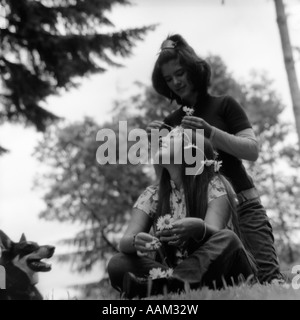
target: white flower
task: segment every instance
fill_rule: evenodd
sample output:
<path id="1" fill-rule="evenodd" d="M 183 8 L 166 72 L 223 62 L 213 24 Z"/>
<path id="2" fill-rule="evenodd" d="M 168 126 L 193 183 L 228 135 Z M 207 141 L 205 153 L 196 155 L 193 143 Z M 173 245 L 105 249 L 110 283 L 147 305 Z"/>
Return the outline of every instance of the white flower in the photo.
<path id="1" fill-rule="evenodd" d="M 215 161 L 214 166 L 214 170 L 215 172 L 219 172 L 219 171 L 222 166 L 222 162 L 224 161 Z"/>
<path id="2" fill-rule="evenodd" d="M 159 240 L 154 238 L 152 241 L 152 242 L 146 244 L 146 248 L 149 249 L 154 250 L 158 250 L 161 246 L 161 244 Z"/>
<path id="3" fill-rule="evenodd" d="M 152 268 L 154 269 L 150 270 L 149 277 L 153 280 L 163 278 L 165 274 L 164 273 L 161 268 Z"/>
<path id="4" fill-rule="evenodd" d="M 215 161 L 213 160 L 205 160 L 204 162 L 205 166 L 210 166 L 215 164 Z"/>
<path id="5" fill-rule="evenodd" d="M 184 134 L 184 128 L 182 126 L 178 126 L 176 127 L 172 130 L 170 134 L 172 134 L 174 136 L 178 136 L 182 135 L 183 132 Z"/>
<path id="6" fill-rule="evenodd" d="M 185 251 L 177 251 L 176 253 L 176 257 L 183 260 L 187 258 L 188 257 L 188 253 L 187 250 L 183 250 Z"/>
<path id="7" fill-rule="evenodd" d="M 171 268 L 169 268 L 169 269 L 165 271 L 166 278 L 169 278 L 173 276 L 173 274 L 174 270 Z"/>
<path id="8" fill-rule="evenodd" d="M 189 109 L 186 105 L 184 108 L 183 106 L 183 111 L 185 112 L 187 116 L 192 116 L 194 113 L 194 109 L 190 108 Z"/>
<path id="9" fill-rule="evenodd" d="M 172 277 L 173 273 L 173 269 L 171 269 L 171 268 L 163 272 L 161 268 L 153 268 L 149 273 L 149 277 L 153 280 L 157 279 L 166 278 Z"/>
<path id="10" fill-rule="evenodd" d="M 204 165 L 208 167 L 212 166 L 213 164 L 214 166 L 214 170 L 215 172 L 219 172 L 219 171 L 222 166 L 223 161 L 209 160 L 204 160 L 206 161 L 202 161 L 202 165 Z"/>
<path id="11" fill-rule="evenodd" d="M 175 221 L 175 219 L 169 214 L 159 218 L 157 222 L 157 229 L 158 231 L 162 231 L 167 229 L 168 230 L 173 228 L 173 224 Z"/>

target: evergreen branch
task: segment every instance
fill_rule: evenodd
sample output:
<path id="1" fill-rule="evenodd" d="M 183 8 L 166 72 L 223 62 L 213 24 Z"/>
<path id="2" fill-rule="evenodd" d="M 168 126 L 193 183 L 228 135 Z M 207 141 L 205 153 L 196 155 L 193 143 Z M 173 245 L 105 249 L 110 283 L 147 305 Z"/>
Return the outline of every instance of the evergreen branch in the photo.
<path id="1" fill-rule="evenodd" d="M 0 146 L 0 155 L 2 155 L 9 152 L 8 150 Z"/>
<path id="2" fill-rule="evenodd" d="M 101 220 L 98 216 L 94 209 L 90 207 L 86 201 L 85 201 L 83 196 L 80 191 L 79 189 L 78 191 L 79 197 L 82 204 L 87 210 L 91 213 L 94 220 L 98 221 L 98 222 L 101 227 Z M 114 252 L 118 252 L 118 249 L 114 245 L 107 237 L 105 233 L 105 228 L 101 228 L 100 226 L 100 232 L 101 236 L 104 241 Z M 77 169 L 76 171 L 77 176 L 78 180 L 80 177 L 80 173 Z M 95 243 L 97 243 L 97 239 L 95 237 Z"/>

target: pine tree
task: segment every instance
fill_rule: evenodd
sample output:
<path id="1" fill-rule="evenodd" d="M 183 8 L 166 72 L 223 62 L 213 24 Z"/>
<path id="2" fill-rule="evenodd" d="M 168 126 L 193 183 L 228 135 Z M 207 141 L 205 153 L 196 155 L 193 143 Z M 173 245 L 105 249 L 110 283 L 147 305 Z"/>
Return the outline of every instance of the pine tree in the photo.
<path id="1" fill-rule="evenodd" d="M 290 38 L 289 31 L 287 13 L 286 15 L 284 1 L 282 0 L 274 0 L 276 10 L 277 20 L 281 41 L 282 49 L 284 57 L 284 61 L 288 80 L 293 108 L 295 119 L 296 127 L 298 135 L 298 142 L 300 148 L 300 90 L 293 53 L 293 49 Z"/>
<path id="2" fill-rule="evenodd" d="M 107 122 L 102 127 L 90 118 L 86 118 L 84 121 L 68 125 L 54 125 L 46 131 L 43 141 L 40 141 L 36 149 L 35 155 L 40 162 L 48 166 L 50 170 L 36 178 L 36 187 L 46 192 L 44 198 L 46 208 L 39 217 L 51 221 L 56 220 L 62 222 L 80 223 L 83 229 L 70 239 L 64 239 L 63 243 L 77 247 L 78 251 L 73 254 L 59 255 L 60 261 L 67 261 L 71 259 L 78 271 L 86 271 L 91 269 L 95 263 L 107 258 L 111 253 L 117 251 L 118 235 L 124 233 L 124 226 L 130 216 L 133 204 L 144 189 L 151 184 L 150 179 L 144 171 L 143 165 L 121 164 L 112 164 L 100 165 L 97 161 L 97 150 L 104 142 L 96 141 L 98 130 L 110 128 L 115 133 L 119 142 L 119 134 L 118 122 Z M 128 132 L 135 127 L 129 118 L 128 125 Z M 116 155 L 118 160 L 119 144 L 117 144 Z M 130 148 L 130 143 L 128 143 L 128 151 Z"/>
<path id="3" fill-rule="evenodd" d="M 120 64 L 116 62 L 116 58 L 129 56 L 136 41 L 142 40 L 147 31 L 152 30 L 153 26 L 117 31 L 107 15 L 114 5 L 127 5 L 131 3 L 127 0 L 0 0 L 1 7 L 0 24 L 0 71 L 1 77 L 0 106 L 0 122 L 19 122 L 34 126 L 40 131 L 44 131 L 48 124 L 59 118 L 45 108 L 44 102 L 48 96 L 57 94 L 63 89 L 68 89 L 77 85 L 74 79 L 92 74 L 105 72 L 108 66 L 119 66 Z M 104 33 L 103 28 L 113 31 Z"/>

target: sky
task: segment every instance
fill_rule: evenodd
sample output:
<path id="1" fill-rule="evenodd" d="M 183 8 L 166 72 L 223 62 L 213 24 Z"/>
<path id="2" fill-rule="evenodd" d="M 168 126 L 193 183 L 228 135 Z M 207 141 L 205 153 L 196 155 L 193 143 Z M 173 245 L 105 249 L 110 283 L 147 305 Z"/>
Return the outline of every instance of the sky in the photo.
<path id="1" fill-rule="evenodd" d="M 293 114 L 287 79 L 284 66 L 278 29 L 276 21 L 274 1 L 270 0 L 226 0 L 226 5 L 221 5 L 221 0 L 135 0 L 135 5 L 123 7 L 119 6 L 115 7 L 110 16 L 118 29 L 142 26 L 152 24 L 159 24 L 155 31 L 148 34 L 143 42 L 138 42 L 131 57 L 120 61 L 124 64 L 123 68 L 111 68 L 105 74 L 97 75 L 81 80 L 81 86 L 68 92 L 62 92 L 60 96 L 48 98 L 45 108 L 64 118 L 67 123 L 81 120 L 86 116 L 92 117 L 100 124 L 111 119 L 111 110 L 116 100 L 128 97 L 136 90 L 135 81 L 151 84 L 151 74 L 161 43 L 168 34 L 179 33 L 191 44 L 199 55 L 204 57 L 209 54 L 220 55 L 236 79 L 245 82 L 253 70 L 262 72 L 274 80 L 274 87 L 286 105 L 284 116 L 287 120 L 293 121 Z M 32 155 L 35 146 L 42 136 L 33 129 L 17 125 L 4 124 L 0 128 L 0 144 L 9 149 L 10 153 L 0 159 L 0 229 L 4 230 L 14 241 L 18 241 L 22 233 L 26 233 L 28 239 L 43 244 L 57 245 L 57 252 L 62 252 L 66 249 L 57 244 L 57 240 L 73 235 L 78 229 L 78 225 L 61 224 L 39 220 L 38 215 L 45 207 L 42 197 L 43 192 L 33 189 L 34 178 L 43 168 Z M 44 296 L 60 299 L 68 298 L 68 294 L 76 294 L 69 290 L 68 286 L 100 279 L 102 274 L 99 267 L 89 274 L 78 275 L 70 271 L 70 266 L 57 264 L 54 260 L 52 272 L 41 276 L 38 286 Z M 295 0 L 288 0 L 289 23 L 292 43 L 300 47 L 300 40 L 297 36 L 300 32 L 300 2 Z M 297 73 L 300 81 L 300 56 L 297 63 Z"/>

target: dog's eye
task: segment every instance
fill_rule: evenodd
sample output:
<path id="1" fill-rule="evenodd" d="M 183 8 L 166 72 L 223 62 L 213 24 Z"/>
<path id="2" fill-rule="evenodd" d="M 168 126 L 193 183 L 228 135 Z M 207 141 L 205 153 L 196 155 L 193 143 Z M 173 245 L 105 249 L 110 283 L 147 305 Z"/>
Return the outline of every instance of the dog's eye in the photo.
<path id="1" fill-rule="evenodd" d="M 38 250 L 39 246 L 32 244 L 30 246 L 30 250 L 33 251 L 34 251 Z"/>
<path id="2" fill-rule="evenodd" d="M 28 254 L 33 252 L 37 250 L 38 248 L 36 245 L 32 244 L 28 244 L 23 248 L 23 252 Z"/>

